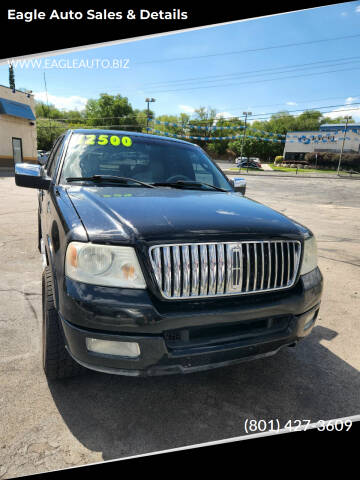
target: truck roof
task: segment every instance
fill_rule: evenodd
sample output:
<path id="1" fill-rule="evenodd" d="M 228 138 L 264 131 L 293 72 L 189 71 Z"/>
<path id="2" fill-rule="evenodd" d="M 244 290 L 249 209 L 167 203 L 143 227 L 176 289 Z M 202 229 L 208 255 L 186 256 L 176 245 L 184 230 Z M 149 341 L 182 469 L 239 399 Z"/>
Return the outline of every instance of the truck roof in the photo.
<path id="1" fill-rule="evenodd" d="M 90 134 L 94 133 L 107 134 L 115 134 L 117 133 L 123 135 L 130 135 L 132 136 L 148 138 L 150 141 L 160 139 L 180 143 L 184 143 L 190 145 L 197 146 L 196 144 L 180 139 L 174 138 L 169 136 L 165 136 L 149 134 L 140 132 L 125 131 L 121 130 L 107 129 L 99 129 L 93 128 L 95 129 L 69 129 L 69 132 L 78 133 Z"/>

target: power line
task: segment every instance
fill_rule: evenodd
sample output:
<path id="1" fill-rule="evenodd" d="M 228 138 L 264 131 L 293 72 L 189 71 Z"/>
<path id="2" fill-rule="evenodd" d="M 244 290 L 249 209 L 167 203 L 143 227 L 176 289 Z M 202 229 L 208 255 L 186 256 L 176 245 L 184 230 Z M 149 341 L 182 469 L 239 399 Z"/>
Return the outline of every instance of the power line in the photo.
<path id="1" fill-rule="evenodd" d="M 208 89 L 211 88 L 227 87 L 231 86 L 252 84 L 257 83 L 261 83 L 280 80 L 310 76 L 319 75 L 344 71 L 358 70 L 360 67 L 353 68 L 341 69 L 332 70 L 324 72 L 317 72 L 306 74 L 301 74 L 283 77 L 267 79 L 256 80 L 250 81 L 216 85 L 193 87 L 183 88 L 168 90 L 154 91 L 157 93 L 167 93 L 183 91 Z"/>
<path id="2" fill-rule="evenodd" d="M 122 127 L 127 127 L 136 128 L 145 127 L 146 123 L 142 124 L 121 125 L 82 125 L 77 128 L 99 128 Z M 261 118 L 256 118 L 256 120 L 268 119 L 268 116 L 276 114 L 282 112 L 268 112 L 270 113 L 258 114 L 252 114 L 251 118 L 261 116 Z M 230 120 L 237 121 L 241 120 L 240 116 L 234 116 L 230 117 L 222 117 L 210 119 L 213 120 Z M 352 111 L 356 111 L 360 109 L 360 107 L 356 108 L 349 108 L 339 109 L 335 112 Z M 299 110 L 292 110 L 285 113 L 297 112 L 302 111 L 297 115 L 291 115 L 295 117 L 299 116 L 306 112 Z M 199 123 L 204 122 L 208 123 L 209 119 L 204 120 L 198 119 L 194 119 L 190 122 L 195 122 Z M 346 105 L 329 105 L 322 107 L 317 108 L 334 108 Z M 46 125 L 37 125 L 38 129 L 39 128 L 52 128 Z M 323 114 L 333 112 L 333 110 L 329 110 L 321 113 Z M 103 117 L 103 119 L 110 118 L 122 118 L 120 117 Z M 60 125 L 56 125 L 52 127 L 53 128 L 60 128 Z M 360 105 L 360 102 L 351 104 L 352 105 Z M 73 124 L 73 128 L 76 129 L 76 124 Z M 236 126 L 234 124 L 234 129 Z"/>
<path id="3" fill-rule="evenodd" d="M 47 112 L 49 123 L 49 127 L 51 130 L 51 123 L 50 114 L 49 116 L 50 111 L 48 99 L 48 94 L 46 80 L 45 72 L 43 73 L 44 79 L 44 83 L 46 95 Z M 51 136 L 52 136 L 52 132 L 50 131 Z"/>
<path id="4" fill-rule="evenodd" d="M 338 105 L 329 105 L 321 107 L 314 107 L 310 109 L 301 109 L 286 111 L 287 113 L 298 112 L 306 113 L 308 111 L 319 111 L 324 108 L 335 108 L 339 107 L 346 106 L 346 104 L 340 104 Z M 252 117 L 267 115 L 272 115 L 277 114 L 282 112 L 267 112 L 263 113 L 257 114 L 252 115 Z M 360 102 L 355 102 L 351 104 L 348 105 L 360 105 Z"/>
<path id="5" fill-rule="evenodd" d="M 352 109 L 353 108 L 337 109 L 336 112 L 342 112 L 355 111 L 359 111 L 360 109 L 360 107 Z M 268 116 L 259 118 L 256 118 L 256 120 L 265 120 L 265 121 L 269 119 Z M 322 113 L 321 111 L 322 115 L 328 113 L 333 113 L 334 111 L 335 110 L 331 110 L 323 112 Z M 292 115 L 293 117 L 297 117 L 303 114 L 301 113 L 300 113 L 296 115 Z M 321 107 L 324 108 L 330 108 L 328 107 Z M 266 115 L 272 115 L 270 114 L 263 114 Z M 282 112 L 278 112 L 276 113 L 280 113 Z M 233 117 L 228 117 L 231 118 Z"/>
<path id="6" fill-rule="evenodd" d="M 286 113 L 300 112 L 304 113 L 307 111 L 319 111 L 325 108 L 334 108 L 341 107 L 347 105 L 342 103 L 343 104 L 320 106 L 312 107 L 308 109 L 304 109 L 286 110 Z M 96 119 L 99 120 L 120 119 L 127 118 L 131 115 L 126 115 L 124 116 L 102 117 L 87 118 L 81 119 L 78 121 L 71 120 L 68 122 L 75 126 L 77 123 L 80 124 Z M 235 116 L 219 117 L 214 117 L 214 119 L 231 120 L 237 119 L 240 120 L 243 115 L 233 115 Z M 267 115 L 272 115 L 282 113 L 278 111 L 276 112 L 265 112 L 258 114 L 252 114 L 251 117 L 255 117 Z M 208 122 L 210 119 L 190 119 L 189 122 Z M 66 118 L 52 118 L 52 120 L 57 121 L 63 121 L 68 119 Z M 119 124 L 121 125 L 113 125 L 116 126 L 128 126 L 137 127 L 138 124 L 125 125 Z M 349 104 L 349 106 L 356 105 L 360 105 L 360 102 L 356 102 Z M 145 118 L 140 120 L 145 122 Z M 37 125 L 42 128 L 44 126 Z M 159 115 L 160 117 L 164 115 Z M 60 127 L 60 125 L 57 126 Z"/>
<path id="7" fill-rule="evenodd" d="M 74 125 L 83 123 L 95 120 L 102 120 L 125 119 L 139 116 L 136 114 L 130 114 L 121 116 L 97 117 L 88 117 L 77 119 L 73 119 L 68 117 L 54 118 L 50 118 L 54 121 L 59 121 L 57 122 L 66 121 Z M 325 108 L 335 108 L 340 107 L 348 105 L 343 103 L 342 104 L 319 106 L 312 106 L 311 108 L 303 109 L 286 110 L 286 113 L 313 111 L 319 111 Z M 251 117 L 255 117 L 260 116 L 277 114 L 282 112 L 277 111 L 275 112 L 264 112 L 257 114 L 252 114 Z M 220 119 L 237 119 L 241 120 L 242 115 L 232 115 L 234 116 L 220 117 L 214 117 Z M 210 119 L 189 119 L 190 122 L 208 122 Z M 326 99 L 311 100 L 313 101 L 317 101 L 337 98 L 341 97 L 331 97 Z M 355 95 L 348 95 L 348 97 L 354 98 L 360 96 L 360 93 Z M 146 117 L 137 119 L 140 122 L 146 122 Z M 349 106 L 356 105 L 360 105 L 360 102 L 356 102 L 349 104 Z M 36 120 L 48 120 L 48 118 L 40 117 Z M 125 125 L 124 126 L 130 126 L 135 127 L 139 124 L 132 124 L 130 125 Z M 157 116 L 160 117 L 167 114 L 162 114 Z M 274 104 L 271 106 L 278 105 L 284 105 L 282 104 Z M 307 103 L 298 101 L 297 103 Z M 123 125 L 116 125 L 114 126 L 123 126 Z M 42 127 L 41 124 L 37 126 Z"/>
<path id="8" fill-rule="evenodd" d="M 295 100 L 292 102 L 296 105 L 306 103 L 310 103 L 324 101 L 337 99 L 342 98 L 345 96 L 348 98 L 355 98 L 360 97 L 360 93 L 355 95 L 345 95 L 334 97 L 330 97 L 319 99 L 305 100 L 307 101 L 301 100 Z M 283 102 L 283 103 L 272 104 L 260 105 L 250 105 L 249 109 L 250 108 L 254 109 L 255 108 L 260 108 L 278 106 L 284 106 L 287 104 Z M 225 107 L 221 107 L 218 109 L 231 111 L 234 110 L 243 109 L 243 106 L 238 106 L 231 108 Z M 308 107 L 311 108 L 326 108 L 324 107 Z"/>
<path id="9" fill-rule="evenodd" d="M 237 72 L 227 74 L 217 75 L 210 75 L 198 77 L 193 77 L 182 79 L 165 81 L 161 82 L 153 82 L 146 84 L 152 88 L 157 88 L 162 85 L 167 85 L 171 84 L 188 82 L 199 81 L 219 81 L 223 78 L 233 77 L 237 78 L 239 76 L 246 76 L 263 72 L 268 72 L 275 71 L 275 73 L 279 73 L 279 70 L 299 69 L 303 69 L 312 67 L 315 68 L 322 68 L 325 66 L 331 67 L 337 65 L 341 65 L 355 61 L 359 61 L 360 57 L 356 56 L 354 57 L 350 57 L 330 60 L 326 60 L 293 65 L 276 67 L 268 68 L 257 70 Z M 329 63 L 334 65 L 319 65 L 320 64 Z M 313 66 L 318 65 L 320 66 L 316 67 Z"/>
<path id="10" fill-rule="evenodd" d="M 341 104 L 337 105 L 328 105 L 320 107 L 313 107 L 309 109 L 288 110 L 284 113 L 289 114 L 293 112 L 302 112 L 295 115 L 290 116 L 296 117 L 301 115 L 310 111 L 319 111 L 321 114 L 334 112 L 331 110 L 323 112 L 319 110 L 326 108 L 330 108 L 345 107 L 347 104 Z M 269 116 L 283 113 L 285 112 L 278 111 L 276 112 L 266 112 L 258 114 L 252 114 L 250 118 L 257 117 L 262 117 L 254 119 L 256 120 L 267 119 Z M 213 120 L 225 120 L 232 121 L 230 120 L 237 121 L 242 120 L 243 115 L 235 115 L 229 116 L 214 117 Z M 335 110 L 338 112 L 347 111 L 355 111 L 360 110 L 360 106 L 356 108 L 347 108 Z M 209 119 L 202 120 L 190 120 L 193 121 L 197 121 L 198 123 L 203 122 L 209 122 Z M 353 103 L 348 105 L 350 107 L 353 105 L 360 105 L 360 102 Z"/>
<path id="11" fill-rule="evenodd" d="M 76 119 L 69 117 L 52 117 L 52 120 L 60 121 L 63 120 L 68 120 L 71 122 L 77 122 L 78 120 L 82 121 L 97 120 L 110 119 L 114 119 L 138 117 L 138 114 L 129 114 L 127 115 L 120 116 L 104 117 L 88 117 L 84 118 Z M 44 117 L 38 117 L 41 118 L 46 118 Z M 145 112 L 144 115 L 146 115 Z"/>
<path id="12" fill-rule="evenodd" d="M 241 54 L 242 53 L 249 53 L 262 51 L 266 51 L 271 49 L 275 49 L 284 48 L 303 45 L 311 45 L 311 44 L 327 42 L 360 37 L 360 34 L 351 35 L 339 37 L 334 37 L 325 39 L 321 39 L 303 42 L 285 44 L 266 47 L 257 48 L 253 49 L 241 50 L 227 52 L 223 52 L 210 54 L 193 56 L 179 57 L 164 59 L 156 59 L 148 60 L 143 62 L 139 62 L 138 65 L 169 62 L 205 58 L 220 56 Z"/>
<path id="13" fill-rule="evenodd" d="M 123 128 L 121 127 L 132 128 L 145 128 L 146 124 L 142 125 L 87 125 L 83 126 L 83 125 L 77 127 L 74 125 L 70 128 L 66 125 L 61 126 L 59 125 L 51 127 L 55 129 L 60 129 L 62 128 L 74 130 L 79 129 L 112 129 L 112 127 Z M 52 128 L 46 125 L 37 125 L 37 128 Z"/>

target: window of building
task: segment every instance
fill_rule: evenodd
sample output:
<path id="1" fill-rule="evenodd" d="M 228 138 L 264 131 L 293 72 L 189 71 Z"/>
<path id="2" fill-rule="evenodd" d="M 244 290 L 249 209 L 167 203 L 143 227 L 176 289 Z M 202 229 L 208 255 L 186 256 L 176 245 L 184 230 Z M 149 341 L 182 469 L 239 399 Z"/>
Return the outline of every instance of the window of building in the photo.
<path id="1" fill-rule="evenodd" d="M 12 139 L 13 157 L 14 163 L 19 163 L 23 162 L 22 140 L 21 138 L 17 138 L 13 137 Z"/>

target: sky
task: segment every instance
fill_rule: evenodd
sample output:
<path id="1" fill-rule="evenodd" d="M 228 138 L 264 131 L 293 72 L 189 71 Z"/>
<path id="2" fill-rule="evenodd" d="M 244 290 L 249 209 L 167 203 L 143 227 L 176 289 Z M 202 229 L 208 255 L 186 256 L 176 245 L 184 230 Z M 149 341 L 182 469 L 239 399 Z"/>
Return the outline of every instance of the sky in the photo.
<path id="1" fill-rule="evenodd" d="M 37 100 L 48 101 L 60 109 L 83 109 L 88 99 L 99 97 L 100 93 L 119 94 L 128 98 L 134 108 L 145 109 L 145 97 L 156 98 L 151 108 L 157 116 L 163 114 L 178 115 L 182 112 L 194 116 L 194 110 L 202 106 L 215 108 L 219 115 L 227 117 L 240 116 L 246 111 L 251 113 L 250 120 L 265 119 L 275 112 L 286 110 L 296 115 L 305 109 L 321 109 L 327 116 L 352 115 L 355 121 L 360 121 L 360 0 L 261 18 L 256 18 L 224 25 L 78 51 L 68 54 L 60 52 L 50 57 L 37 58 L 36 62 L 15 66 L 16 88 L 25 88 L 33 92 Z M 8 86 L 8 65 L 4 64 L 0 66 L 0 84 Z M 108 68 L 121 64 L 123 68 Z M 45 91 L 44 71 L 48 95 Z"/>

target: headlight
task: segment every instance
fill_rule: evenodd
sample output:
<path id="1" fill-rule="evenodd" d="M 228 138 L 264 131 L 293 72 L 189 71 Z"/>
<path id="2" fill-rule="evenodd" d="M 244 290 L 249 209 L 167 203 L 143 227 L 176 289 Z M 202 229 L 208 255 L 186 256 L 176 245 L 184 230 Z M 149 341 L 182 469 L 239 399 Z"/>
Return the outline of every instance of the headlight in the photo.
<path id="1" fill-rule="evenodd" d="M 316 240 L 314 236 L 304 241 L 304 252 L 300 275 L 303 275 L 313 270 L 317 267 L 317 247 Z"/>
<path id="2" fill-rule="evenodd" d="M 135 251 L 132 247 L 99 245 L 89 243 L 71 242 L 68 246 L 66 253 L 65 266 L 65 275 L 74 280 L 86 283 L 104 286 L 145 289 L 146 285 Z"/>

